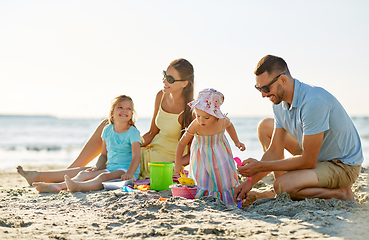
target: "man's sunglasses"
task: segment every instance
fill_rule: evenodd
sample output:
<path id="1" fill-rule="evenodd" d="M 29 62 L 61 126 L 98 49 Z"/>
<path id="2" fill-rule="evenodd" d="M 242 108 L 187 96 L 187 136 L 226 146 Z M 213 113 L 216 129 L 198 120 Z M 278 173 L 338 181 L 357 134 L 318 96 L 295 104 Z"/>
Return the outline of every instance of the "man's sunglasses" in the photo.
<path id="1" fill-rule="evenodd" d="M 284 72 L 280 74 L 276 77 L 268 84 L 267 85 L 262 87 L 257 87 L 255 84 L 255 87 L 258 91 L 266 93 L 267 93 L 271 92 L 269 91 L 269 87 L 275 82 L 276 82 L 281 75 L 285 75 L 285 72 Z"/>
<path id="2" fill-rule="evenodd" d="M 163 70 L 163 76 L 164 74 L 163 80 L 166 79 L 169 84 L 172 84 L 177 81 L 189 81 L 187 80 L 175 80 L 173 76 L 169 75 L 167 75 L 165 70 Z"/>

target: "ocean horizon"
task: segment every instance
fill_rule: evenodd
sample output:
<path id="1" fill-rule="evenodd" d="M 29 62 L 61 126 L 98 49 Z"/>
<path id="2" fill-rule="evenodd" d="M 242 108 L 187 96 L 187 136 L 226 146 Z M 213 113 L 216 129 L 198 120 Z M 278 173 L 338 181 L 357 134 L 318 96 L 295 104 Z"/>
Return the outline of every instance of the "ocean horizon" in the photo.
<path id="1" fill-rule="evenodd" d="M 0 172 L 13 172 L 18 165 L 35 167 L 40 166 L 53 166 L 66 167 L 70 165 L 78 155 L 86 142 L 103 118 L 62 118 L 46 115 L 0 115 L 0 162 L 1 160 Z M 233 155 L 245 159 L 249 157 L 260 159 L 263 153 L 262 149 L 257 137 L 256 128 L 259 122 L 264 117 L 233 117 L 231 120 L 235 127 L 240 140 L 247 146 L 244 152 L 239 151 L 232 143 L 231 139 L 227 136 L 232 149 Z M 364 155 L 364 161 L 363 166 L 369 166 L 369 116 L 354 116 L 352 119 L 359 133 L 361 139 Z M 138 118 L 136 125 L 142 135 L 148 131 L 151 123 L 151 118 Z M 93 165 L 97 160 L 95 159 L 88 165 Z M 286 152 L 286 157 L 291 155 Z"/>

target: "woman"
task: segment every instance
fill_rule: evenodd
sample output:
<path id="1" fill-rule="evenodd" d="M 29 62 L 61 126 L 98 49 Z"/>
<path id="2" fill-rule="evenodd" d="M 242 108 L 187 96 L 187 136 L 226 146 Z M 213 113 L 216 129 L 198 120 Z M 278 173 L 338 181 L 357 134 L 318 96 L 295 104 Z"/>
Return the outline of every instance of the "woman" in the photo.
<path id="1" fill-rule="evenodd" d="M 170 64 L 164 74 L 163 82 L 164 84 L 164 89 L 158 92 L 156 97 L 154 113 L 149 131 L 143 135 L 143 148 L 141 152 L 141 164 L 140 179 L 144 179 L 149 177 L 149 173 L 148 162 L 174 162 L 176 148 L 183 131 L 189 125 L 192 120 L 192 113 L 190 107 L 186 104 L 193 100 L 194 84 L 194 75 L 192 66 L 186 59 L 177 59 Z M 189 157 L 186 150 L 182 159 L 183 165 L 188 165 L 189 161 Z"/>
<path id="2" fill-rule="evenodd" d="M 192 115 L 191 110 L 186 104 L 193 100 L 194 80 L 193 67 L 190 62 L 184 59 L 178 59 L 171 62 L 164 74 L 163 82 L 164 84 L 164 89 L 159 91 L 156 97 L 153 117 L 149 131 L 143 135 L 143 139 L 140 177 L 141 179 L 149 177 L 148 162 L 160 162 L 158 161 L 174 162 L 176 147 L 181 135 L 182 130 L 187 127 L 192 120 Z M 20 165 L 17 168 L 18 173 L 25 177 L 30 185 L 34 182 L 63 182 L 65 174 L 71 178 L 75 176 L 82 170 L 87 169 L 86 165 L 101 153 L 102 149 L 102 143 L 101 134 L 103 129 L 109 120 L 103 120 L 94 132 L 83 148 L 76 160 L 65 170 L 38 172 L 40 171 L 25 171 Z M 187 165 L 189 161 L 189 157 L 186 153 L 183 158 L 183 165 Z"/>

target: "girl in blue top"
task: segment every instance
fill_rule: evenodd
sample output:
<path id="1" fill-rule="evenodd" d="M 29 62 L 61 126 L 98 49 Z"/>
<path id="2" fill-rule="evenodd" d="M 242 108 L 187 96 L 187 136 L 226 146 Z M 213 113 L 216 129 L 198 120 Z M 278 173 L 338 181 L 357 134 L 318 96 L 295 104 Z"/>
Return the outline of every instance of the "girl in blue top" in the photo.
<path id="1" fill-rule="evenodd" d="M 67 189 L 72 192 L 98 190 L 103 189 L 103 182 L 119 178 L 122 180 L 128 180 L 132 178 L 138 178 L 140 169 L 141 149 L 140 151 L 141 140 L 140 133 L 136 128 L 134 124 L 134 107 L 132 99 L 125 95 L 121 95 L 112 100 L 109 118 L 109 125 L 105 126 L 102 133 L 103 145 L 102 152 L 95 166 L 80 172 L 72 179 L 65 174 L 65 182 L 61 183 L 33 183 L 38 191 L 45 192 Z M 103 168 L 106 164 L 106 169 Z"/>
<path id="2" fill-rule="evenodd" d="M 82 172 L 72 179 L 65 175 L 65 180 L 68 191 L 75 192 L 82 191 L 99 190 L 103 188 L 102 182 L 112 180 L 117 178 L 121 178 L 121 180 L 128 180 L 132 178 L 138 178 L 140 168 L 139 168 L 141 156 L 140 151 L 141 140 L 140 133 L 134 125 L 133 118 L 133 102 L 131 98 L 125 95 L 121 95 L 113 99 L 109 117 L 109 125 L 105 126 L 102 133 L 103 145 L 102 152 L 95 166 Z M 81 177 L 86 178 L 84 182 L 79 181 Z M 106 165 L 106 169 L 100 170 Z"/>

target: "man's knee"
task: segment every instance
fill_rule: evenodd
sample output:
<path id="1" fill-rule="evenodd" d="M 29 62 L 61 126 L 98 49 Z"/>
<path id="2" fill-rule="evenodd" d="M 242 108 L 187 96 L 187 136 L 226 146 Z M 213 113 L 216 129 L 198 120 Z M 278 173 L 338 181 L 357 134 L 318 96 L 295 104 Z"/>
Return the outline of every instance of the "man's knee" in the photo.
<path id="1" fill-rule="evenodd" d="M 273 186 L 276 193 L 276 194 L 280 194 L 284 192 L 288 193 L 291 196 L 299 190 L 297 189 L 296 189 L 292 186 L 291 181 L 291 179 L 288 179 L 281 176 L 276 179 Z"/>
<path id="2" fill-rule="evenodd" d="M 281 194 L 282 192 L 286 192 L 287 185 L 284 184 L 284 181 L 281 180 L 281 177 L 278 177 L 274 182 L 273 186 L 275 191 L 277 194 Z"/>
<path id="3" fill-rule="evenodd" d="M 270 118 L 266 118 L 262 120 L 261 120 L 257 128 L 258 138 L 262 146 L 264 152 L 267 150 L 270 144 L 274 128 L 274 119 Z"/>
<path id="4" fill-rule="evenodd" d="M 271 136 L 273 132 L 274 128 L 274 119 L 272 118 L 265 118 L 261 120 L 258 125 L 257 130 L 259 136 L 264 135 L 269 135 Z"/>

